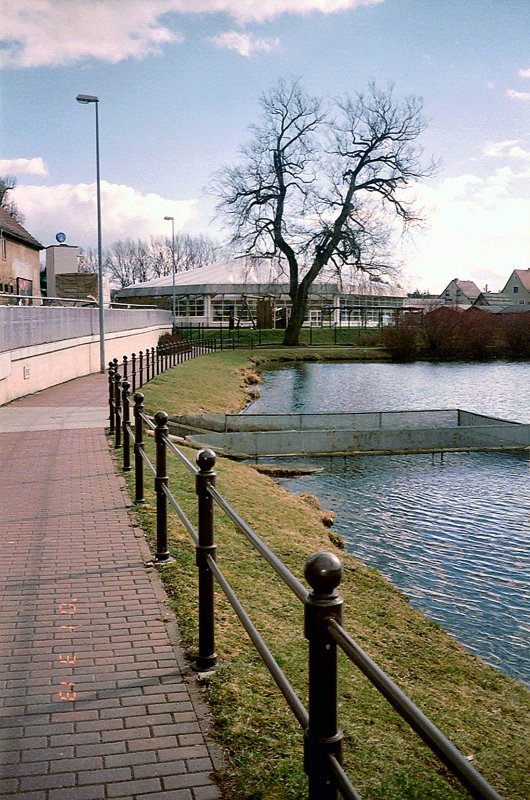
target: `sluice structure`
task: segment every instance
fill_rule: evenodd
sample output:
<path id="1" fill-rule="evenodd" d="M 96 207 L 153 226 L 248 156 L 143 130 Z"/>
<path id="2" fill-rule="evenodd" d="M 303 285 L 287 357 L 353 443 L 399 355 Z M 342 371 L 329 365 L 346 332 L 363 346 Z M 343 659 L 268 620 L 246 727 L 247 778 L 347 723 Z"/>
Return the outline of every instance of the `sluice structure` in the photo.
<path id="1" fill-rule="evenodd" d="M 212 447 L 216 452 L 236 458 L 253 458 L 279 456 L 312 456 L 336 454 L 367 454 L 459 451 L 518 450 L 530 448 L 530 425 L 457 409 L 438 410 L 303 414 L 238 414 L 170 417 L 170 431 L 194 445 Z"/>

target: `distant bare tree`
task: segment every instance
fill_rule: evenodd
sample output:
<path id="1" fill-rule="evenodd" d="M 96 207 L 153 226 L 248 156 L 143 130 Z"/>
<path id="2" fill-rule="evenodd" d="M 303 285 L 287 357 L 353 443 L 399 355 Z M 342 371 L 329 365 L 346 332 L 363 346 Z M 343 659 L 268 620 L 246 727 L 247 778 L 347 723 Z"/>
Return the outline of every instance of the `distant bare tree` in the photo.
<path id="1" fill-rule="evenodd" d="M 0 177 L 0 207 L 9 213 L 19 224 L 23 224 L 25 220 L 24 215 L 19 210 L 17 205 L 14 200 L 10 199 L 9 194 L 16 186 L 16 177 L 8 175 L 6 176 Z"/>
<path id="2" fill-rule="evenodd" d="M 198 268 L 204 266 L 217 260 L 217 247 L 215 241 L 205 235 L 175 234 L 175 271 L 180 272 Z M 172 266 L 172 243 L 171 239 L 159 237 L 151 240 L 150 252 L 151 260 L 151 271 L 156 277 L 171 274 Z"/>
<path id="3" fill-rule="evenodd" d="M 150 263 L 151 275 L 155 277 L 160 277 L 171 274 L 172 264 L 171 242 L 169 242 L 163 237 L 152 237 L 149 246 Z"/>
<path id="4" fill-rule="evenodd" d="M 118 240 L 105 252 L 104 267 L 110 276 L 111 281 L 118 284 L 120 288 L 128 286 L 135 282 L 135 265 L 131 256 L 131 245 L 133 246 L 132 240 Z"/>
<path id="5" fill-rule="evenodd" d="M 87 249 L 79 248 L 78 268 L 78 272 L 83 273 L 98 273 L 98 254 L 96 249 L 88 247 Z"/>
<path id="6" fill-rule="evenodd" d="M 392 88 L 382 92 L 371 84 L 367 93 L 345 98 L 327 108 L 320 99 L 307 95 L 297 81 L 280 80 L 262 99 L 262 123 L 252 127 L 250 142 L 242 150 L 241 165 L 221 170 L 215 178 L 213 188 L 219 199 L 218 209 L 233 231 L 232 241 L 239 244 L 241 251 L 255 257 L 277 258 L 286 268 L 293 308 L 283 343 L 296 346 L 306 312 L 310 288 L 320 274 L 362 270 L 376 276 L 391 270 L 391 241 L 394 222 L 397 218 L 405 227 L 420 221 L 419 214 L 408 201 L 403 190 L 410 183 L 432 174 L 433 164 L 422 167 L 417 139 L 424 129 L 421 101 L 414 98 L 396 101 Z"/>

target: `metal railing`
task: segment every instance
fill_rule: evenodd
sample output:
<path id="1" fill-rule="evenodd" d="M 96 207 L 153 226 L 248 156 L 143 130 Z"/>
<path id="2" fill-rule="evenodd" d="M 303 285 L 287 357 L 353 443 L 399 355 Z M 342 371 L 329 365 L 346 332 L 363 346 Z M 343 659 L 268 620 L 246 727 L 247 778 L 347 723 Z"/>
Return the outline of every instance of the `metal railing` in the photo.
<path id="1" fill-rule="evenodd" d="M 134 446 L 135 504 L 144 503 L 144 463 L 153 475 L 156 498 L 156 544 L 155 563 L 161 566 L 172 563 L 168 540 L 168 504 L 174 510 L 195 545 L 198 574 L 198 648 L 193 667 L 199 671 L 210 670 L 216 666 L 214 580 L 225 595 L 303 731 L 304 751 L 304 769 L 308 777 L 308 800 L 337 800 L 338 793 L 347 800 L 360 800 L 360 796 L 342 767 L 342 735 L 338 719 L 338 689 L 337 647 L 341 649 L 474 798 L 478 800 L 503 800 L 496 791 L 444 735 L 390 679 L 351 637 L 342 625 L 343 598 L 336 591 L 342 576 L 342 563 L 334 553 L 320 552 L 307 558 L 304 574 L 310 588 L 309 592 L 216 488 L 215 452 L 202 448 L 196 455 L 196 466 L 179 450 L 169 436 L 168 415 L 159 410 L 152 421 L 145 413 L 143 393 L 135 392 L 131 398 L 131 382 L 124 379 L 111 366 L 108 383 L 113 385 L 115 447 L 123 449 L 123 471 L 131 470 L 131 442 Z M 308 709 L 302 702 L 259 633 L 217 562 L 214 535 L 214 508 L 216 504 L 260 555 L 264 558 L 304 607 L 304 635 L 309 643 L 308 670 Z M 177 457 L 194 478 L 197 497 L 198 523 L 195 527 L 171 490 L 167 470 L 167 454 Z M 143 437 L 145 425 L 154 433 L 155 463 L 146 454 Z M 131 404 L 133 408 L 134 424 L 129 420 Z"/>

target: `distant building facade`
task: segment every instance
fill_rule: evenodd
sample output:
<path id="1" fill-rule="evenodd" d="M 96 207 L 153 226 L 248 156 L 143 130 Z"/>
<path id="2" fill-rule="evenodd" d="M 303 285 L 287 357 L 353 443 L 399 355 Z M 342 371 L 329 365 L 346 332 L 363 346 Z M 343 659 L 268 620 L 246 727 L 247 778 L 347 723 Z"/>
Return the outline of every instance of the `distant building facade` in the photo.
<path id="1" fill-rule="evenodd" d="M 510 304 L 522 305 L 530 303 L 530 269 L 515 269 L 512 273 L 501 293 L 510 298 Z"/>
<path id="2" fill-rule="evenodd" d="M 40 297 L 40 271 L 39 254 L 43 247 L 33 236 L 4 209 L 0 208 L 0 304 L 19 302 L 24 305 L 33 303 L 32 297 Z"/>
<path id="3" fill-rule="evenodd" d="M 289 317 L 291 304 L 288 279 L 272 261 L 248 262 L 244 258 L 225 262 L 218 262 L 193 270 L 176 273 L 174 283 L 169 275 L 119 289 L 114 296 L 114 302 L 119 303 L 148 305 L 152 304 L 171 311 L 174 303 L 176 324 L 189 324 L 210 326 L 221 325 L 257 325 L 261 327 L 284 327 Z M 336 280 L 316 282 L 311 286 L 306 322 L 312 324 L 371 327 L 394 322 L 397 311 L 402 309 L 406 297 L 401 287 L 370 279 L 366 276 L 354 283 L 340 285 Z"/>

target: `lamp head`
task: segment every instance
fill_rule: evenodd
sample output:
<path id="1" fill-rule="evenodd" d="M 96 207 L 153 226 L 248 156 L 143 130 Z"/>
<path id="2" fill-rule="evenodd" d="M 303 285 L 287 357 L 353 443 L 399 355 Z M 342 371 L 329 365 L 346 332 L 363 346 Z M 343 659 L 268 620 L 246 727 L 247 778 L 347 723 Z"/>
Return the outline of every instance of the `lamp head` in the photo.
<path id="1" fill-rule="evenodd" d="M 96 96 L 87 95 L 83 94 L 78 94 L 76 97 L 77 102 L 84 104 L 94 103 L 98 103 L 100 99 Z"/>
<path id="2" fill-rule="evenodd" d="M 174 221 L 174 217 L 170 216 L 166 216 L 165 215 L 164 220 L 169 221 Z"/>

